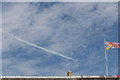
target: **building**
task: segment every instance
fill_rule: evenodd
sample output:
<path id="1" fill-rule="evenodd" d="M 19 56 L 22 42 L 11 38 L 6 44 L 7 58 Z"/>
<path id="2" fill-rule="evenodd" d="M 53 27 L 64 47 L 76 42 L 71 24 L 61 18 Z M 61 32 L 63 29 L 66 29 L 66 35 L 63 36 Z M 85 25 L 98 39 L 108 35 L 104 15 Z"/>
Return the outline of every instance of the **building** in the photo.
<path id="1" fill-rule="evenodd" d="M 50 76 L 44 76 L 46 77 L 42 76 L 0 76 L 0 79 L 3 80 L 120 80 L 119 77 L 119 75 L 113 76 L 108 76 L 108 77 L 103 75 L 101 76 L 72 76 L 72 71 L 68 71 L 67 74 L 67 76 L 52 76 L 54 77 Z"/>
<path id="2" fill-rule="evenodd" d="M 49 77 L 44 77 L 30 76 L 1 76 L 1 78 L 0 76 L 1 80 L 120 80 L 120 79 L 114 76 L 109 77 L 101 76 L 63 76 Z"/>

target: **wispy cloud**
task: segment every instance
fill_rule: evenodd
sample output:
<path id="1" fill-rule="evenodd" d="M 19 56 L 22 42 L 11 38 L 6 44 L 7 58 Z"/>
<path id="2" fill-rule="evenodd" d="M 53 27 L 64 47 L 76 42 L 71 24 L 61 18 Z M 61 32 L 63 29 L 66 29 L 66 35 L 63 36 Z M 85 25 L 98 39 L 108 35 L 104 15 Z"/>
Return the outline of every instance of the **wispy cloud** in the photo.
<path id="1" fill-rule="evenodd" d="M 103 39 L 105 38 L 109 40 L 117 40 L 117 3 L 3 3 L 3 30 L 4 30 L 13 34 L 25 40 L 51 50 L 67 56 L 75 58 L 81 61 L 79 62 L 81 63 L 75 63 L 73 62 L 60 57 L 35 48 L 28 45 L 22 43 L 11 37 L 6 34 L 3 34 L 3 67 L 3 75 L 12 75 L 16 73 L 16 75 L 50 75 L 65 75 L 68 69 L 73 71 L 75 75 L 90 74 L 90 75 L 101 74 L 105 74 L 104 57 L 104 46 Z M 117 67 L 117 65 L 113 65 L 111 69 L 112 70 Z M 115 54 L 114 57 L 118 57 Z M 117 59 L 113 61 L 116 62 Z M 53 72 L 50 74 L 48 73 Z"/>

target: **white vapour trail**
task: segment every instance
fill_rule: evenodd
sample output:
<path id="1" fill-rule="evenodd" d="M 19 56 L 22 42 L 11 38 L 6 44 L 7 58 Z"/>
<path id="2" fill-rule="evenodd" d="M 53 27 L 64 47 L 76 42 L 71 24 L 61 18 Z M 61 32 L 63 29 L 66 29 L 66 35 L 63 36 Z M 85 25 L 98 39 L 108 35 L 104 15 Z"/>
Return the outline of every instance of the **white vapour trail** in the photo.
<path id="1" fill-rule="evenodd" d="M 63 55 L 52 51 L 44 48 L 36 45 L 24 40 L 17 37 L 7 32 L 4 33 L 7 33 L 9 35 L 22 42 L 35 47 L 46 51 L 60 56 L 74 61 L 79 62 L 79 61 L 69 57 Z"/>

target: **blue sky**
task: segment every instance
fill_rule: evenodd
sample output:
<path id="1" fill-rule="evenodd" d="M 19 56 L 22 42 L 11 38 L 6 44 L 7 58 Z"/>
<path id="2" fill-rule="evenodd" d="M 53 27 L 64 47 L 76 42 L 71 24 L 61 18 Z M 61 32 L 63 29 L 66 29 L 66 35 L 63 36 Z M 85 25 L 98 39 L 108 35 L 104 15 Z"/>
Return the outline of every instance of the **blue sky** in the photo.
<path id="1" fill-rule="evenodd" d="M 63 2 L 61 3 L 47 2 L 41 3 L 43 2 L 23 2 L 19 3 L 11 2 L 3 2 L 2 9 L 2 25 L 3 31 L 6 31 L 25 40 L 45 48 L 64 55 L 71 57 L 80 61 L 81 62 L 77 63 L 73 61 L 67 59 L 50 53 L 30 46 L 19 41 L 13 38 L 6 34 L 3 34 L 2 41 L 3 44 L 2 49 L 2 61 L 3 59 L 2 68 L 3 72 L 2 70 L 3 75 L 22 75 L 45 76 L 65 76 L 68 70 L 71 70 L 73 73 L 73 75 L 104 75 L 106 74 L 105 69 L 104 46 L 104 38 L 109 41 L 116 41 L 117 43 L 118 38 L 118 34 L 117 30 L 118 26 L 117 10 L 117 3 L 110 3 L 84 2 L 85 3 L 80 2 L 76 3 L 72 2 Z M 117 74 L 118 62 L 117 55 L 118 57 L 117 49 L 113 49 L 108 52 L 108 58 L 109 74 L 111 75 L 115 75 Z"/>
<path id="2" fill-rule="evenodd" d="M 0 36 L 0 65 L 2 65 L 2 35 L 1 33 Z M 2 28 L 1 30 L 2 26 L 2 6 L 0 1 L 0 32 L 2 33 Z M 0 75 L 2 75 L 2 66 L 0 66 Z"/>

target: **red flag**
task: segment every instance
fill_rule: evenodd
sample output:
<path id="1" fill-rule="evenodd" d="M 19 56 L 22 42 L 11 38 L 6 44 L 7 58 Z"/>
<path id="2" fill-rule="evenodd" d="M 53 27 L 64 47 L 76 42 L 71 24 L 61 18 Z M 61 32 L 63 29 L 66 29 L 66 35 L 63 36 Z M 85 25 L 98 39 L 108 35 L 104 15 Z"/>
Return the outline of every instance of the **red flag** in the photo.
<path id="1" fill-rule="evenodd" d="M 107 51 L 108 50 L 112 48 L 120 48 L 120 43 L 113 42 L 105 41 L 107 47 Z"/>

